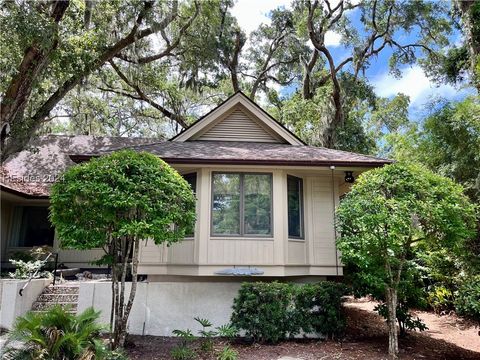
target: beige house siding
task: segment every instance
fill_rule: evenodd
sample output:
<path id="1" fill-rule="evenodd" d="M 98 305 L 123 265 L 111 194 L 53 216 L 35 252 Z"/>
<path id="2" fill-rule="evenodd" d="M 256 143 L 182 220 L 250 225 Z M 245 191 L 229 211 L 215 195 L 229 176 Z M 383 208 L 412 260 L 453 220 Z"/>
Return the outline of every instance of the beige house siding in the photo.
<path id="1" fill-rule="evenodd" d="M 280 137 L 264 126 L 251 114 L 242 106 L 238 105 L 219 120 L 214 122 L 208 127 L 193 138 L 195 140 L 222 141 L 237 141 L 258 142 L 281 143 L 283 142 Z"/>
<path id="2" fill-rule="evenodd" d="M 139 272 L 150 275 L 173 274 L 198 275 L 214 275 L 215 271 L 231 267 L 255 266 L 263 269 L 266 276 L 334 275 L 342 273 L 341 264 L 335 260 L 336 249 L 335 242 L 333 201 L 338 202 L 340 176 L 344 172 L 338 172 L 333 179 L 333 184 L 330 170 L 324 169 L 315 170 L 297 169 L 288 169 L 230 166 L 202 167 L 197 170 L 197 219 L 195 237 L 170 246 L 158 246 L 149 241 L 141 250 Z M 214 236 L 210 235 L 211 213 L 211 189 L 212 173 L 223 171 L 272 173 L 273 213 L 273 233 L 271 237 L 228 237 Z M 287 174 L 303 178 L 304 184 L 304 239 L 288 239 Z M 182 172 L 181 166 L 178 170 Z"/>

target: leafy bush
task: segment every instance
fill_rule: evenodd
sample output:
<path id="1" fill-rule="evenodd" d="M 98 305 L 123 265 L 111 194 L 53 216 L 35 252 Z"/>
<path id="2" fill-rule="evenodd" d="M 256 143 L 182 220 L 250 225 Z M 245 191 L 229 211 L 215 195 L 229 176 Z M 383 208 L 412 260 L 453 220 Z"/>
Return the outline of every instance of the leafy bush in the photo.
<path id="1" fill-rule="evenodd" d="M 418 317 L 414 318 L 412 314 L 408 311 L 408 307 L 402 304 L 398 304 L 396 311 L 396 318 L 398 322 L 400 330 L 400 335 L 404 337 L 407 333 L 407 331 L 424 331 L 429 329 Z M 386 320 L 388 319 L 388 308 L 386 303 L 378 304 L 374 309 L 376 311 Z"/>
<path id="2" fill-rule="evenodd" d="M 123 350 L 117 349 L 112 351 L 107 351 L 104 360 L 126 360 L 130 359 L 128 357 Z"/>
<path id="3" fill-rule="evenodd" d="M 197 355 L 195 351 L 189 347 L 187 346 L 182 346 L 181 345 L 174 347 L 171 351 L 171 355 L 174 360 L 190 360 L 195 359 Z"/>
<path id="4" fill-rule="evenodd" d="M 26 262 L 22 260 L 16 260 L 10 259 L 10 261 L 15 267 L 15 272 L 9 274 L 10 277 L 16 279 L 27 279 L 35 274 L 34 278 L 49 278 L 53 275 L 47 271 L 40 271 L 46 264 L 46 262 L 42 260 L 28 261 Z"/>
<path id="5" fill-rule="evenodd" d="M 455 303 L 455 307 L 458 314 L 472 319 L 476 321 L 480 322 L 480 274 L 469 279 L 466 279 L 459 289 Z"/>
<path id="6" fill-rule="evenodd" d="M 342 303 L 342 297 L 348 293 L 345 285 L 328 282 L 320 282 L 316 284 L 295 285 L 275 282 L 271 283 L 255 282 L 257 283 L 243 283 L 238 295 L 234 300 L 233 311 L 231 320 L 233 325 L 237 328 L 245 331 L 245 335 L 255 341 L 273 343 L 295 335 L 302 331 L 306 333 L 316 332 L 329 337 L 339 337 L 345 329 L 345 319 L 341 311 Z"/>
<path id="7" fill-rule="evenodd" d="M 212 323 L 207 319 L 200 318 L 195 316 L 194 320 L 196 321 L 202 326 L 202 330 L 198 331 L 201 336 L 201 343 L 200 347 L 203 352 L 211 352 L 213 349 L 213 337 L 217 335 L 217 332 L 210 329 L 208 329 L 212 327 Z"/>
<path id="8" fill-rule="evenodd" d="M 299 325 L 302 330 L 307 333 L 314 332 L 327 336 L 329 338 L 335 338 L 341 336 L 344 332 L 346 325 L 345 317 L 342 311 L 342 307 L 344 296 L 348 294 L 348 290 L 347 286 L 341 283 L 327 282 L 321 282 L 314 284 L 308 284 L 297 287 L 297 291 L 295 299 L 295 305 L 298 312 Z"/>
<path id="9" fill-rule="evenodd" d="M 15 267 L 15 273 L 9 273 L 9 278 L 20 279 L 27 279 L 37 272 L 34 278 L 49 278 L 53 275 L 47 270 L 53 270 L 53 265 L 54 257 L 50 256 L 47 260 L 48 255 L 54 250 L 50 247 L 46 246 L 37 246 L 39 247 L 34 247 L 28 251 L 18 251 L 12 254 L 11 258 L 9 260 Z"/>
<path id="10" fill-rule="evenodd" d="M 259 342 L 275 343 L 295 334 L 299 332 L 294 304 L 293 285 L 275 282 L 270 283 L 257 282 L 253 283 L 243 283 L 239 291 L 238 296 L 234 299 L 233 310 L 231 321 L 236 328 L 244 330 L 247 337 Z"/>
<path id="11" fill-rule="evenodd" d="M 223 325 L 215 328 L 215 330 L 211 329 L 213 325 L 208 319 L 197 317 L 193 319 L 202 326 L 202 330 L 198 332 L 200 336 L 200 343 L 199 350 L 204 353 L 211 353 L 214 349 L 214 342 L 213 337 L 218 336 L 230 339 L 236 337 L 238 332 L 237 329 L 230 324 Z M 180 344 L 174 347 L 171 352 L 171 355 L 174 360 L 189 360 L 197 357 L 197 350 L 193 346 L 193 342 L 197 339 L 190 329 L 183 330 L 175 329 L 172 333 L 181 339 Z"/>
<path id="12" fill-rule="evenodd" d="M 430 307 L 438 314 L 443 313 L 441 312 L 447 311 L 453 308 L 453 294 L 451 290 L 442 285 L 434 285 L 427 293 L 427 302 Z"/>
<path id="13" fill-rule="evenodd" d="M 45 313 L 35 313 L 31 312 L 22 317 L 17 318 L 13 328 L 9 333 L 7 344 L 4 350 L 2 359 L 41 359 L 58 360 L 69 359 L 73 360 L 88 359 L 95 359 L 99 360 L 112 359 L 111 354 L 107 349 L 100 337 L 100 333 L 104 328 L 96 322 L 100 313 L 91 308 L 78 315 L 74 315 L 67 312 L 58 305 Z M 13 341 L 20 341 L 24 346 L 19 349 L 9 345 Z"/>
<path id="14" fill-rule="evenodd" d="M 221 351 L 217 358 L 217 360 L 237 360 L 238 358 L 238 352 L 229 346 L 225 346 Z"/>

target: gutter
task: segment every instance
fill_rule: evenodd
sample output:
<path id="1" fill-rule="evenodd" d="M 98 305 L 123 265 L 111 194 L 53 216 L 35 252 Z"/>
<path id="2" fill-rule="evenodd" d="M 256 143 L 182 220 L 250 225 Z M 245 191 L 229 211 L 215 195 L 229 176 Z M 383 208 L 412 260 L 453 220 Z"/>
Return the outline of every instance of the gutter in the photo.
<path id="1" fill-rule="evenodd" d="M 206 159 L 190 158 L 176 158 L 162 157 L 160 156 L 161 159 L 170 164 L 203 164 L 207 165 L 211 164 L 232 165 L 238 164 L 243 165 L 269 165 L 290 166 L 294 165 L 301 166 L 328 166 L 332 165 L 339 166 L 346 166 L 375 167 L 393 163 L 391 160 L 377 161 L 346 161 L 324 160 L 266 160 L 244 159 L 212 159 L 204 158 Z M 91 158 L 101 156 L 98 154 L 92 154 L 90 155 L 70 155 L 70 159 L 76 163 L 79 163 L 87 161 Z"/>

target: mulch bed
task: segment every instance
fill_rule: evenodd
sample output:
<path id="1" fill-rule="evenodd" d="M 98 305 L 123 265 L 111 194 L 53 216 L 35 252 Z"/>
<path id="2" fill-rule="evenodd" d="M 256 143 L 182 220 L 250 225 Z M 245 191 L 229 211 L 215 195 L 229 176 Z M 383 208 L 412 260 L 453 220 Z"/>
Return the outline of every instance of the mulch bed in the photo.
<path id="1" fill-rule="evenodd" d="M 346 311 L 348 327 L 345 339 L 341 342 L 312 340 L 301 339 L 292 341 L 288 341 L 275 345 L 246 344 L 241 342 L 230 345 L 239 352 L 239 359 L 254 360 L 265 360 L 276 359 L 286 356 L 308 360 L 327 360 L 340 359 L 344 360 L 359 359 L 369 359 L 374 360 L 387 359 L 388 338 L 385 324 L 378 315 L 358 308 L 346 307 Z M 480 360 L 480 353 L 467 350 L 442 340 L 432 338 L 424 334 L 418 333 L 413 333 L 400 340 L 400 359 L 411 360 L 425 359 L 446 360 Z M 166 337 L 142 336 L 130 336 L 131 345 L 127 349 L 131 360 L 146 360 L 171 359 L 170 351 L 178 342 L 178 338 Z M 200 358 L 208 360 L 217 358 L 212 354 L 206 354 Z M 226 344 L 219 340 L 215 344 L 215 349 L 220 349 Z"/>

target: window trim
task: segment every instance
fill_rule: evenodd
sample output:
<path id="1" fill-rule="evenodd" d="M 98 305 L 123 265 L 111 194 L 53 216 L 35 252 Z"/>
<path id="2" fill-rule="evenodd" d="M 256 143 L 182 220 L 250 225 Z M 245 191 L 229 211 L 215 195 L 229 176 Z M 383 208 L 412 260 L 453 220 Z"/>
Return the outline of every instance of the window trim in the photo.
<path id="1" fill-rule="evenodd" d="M 287 174 L 286 194 L 287 200 L 287 238 L 298 241 L 305 241 L 305 214 L 304 210 L 305 204 L 304 193 L 305 195 L 304 188 L 304 178 L 296 176 Z M 300 236 L 291 236 L 289 230 L 289 217 L 288 194 L 288 182 L 290 178 L 294 180 L 299 181 L 300 186 L 299 190 L 300 194 L 299 193 L 300 209 Z"/>
<path id="2" fill-rule="evenodd" d="M 274 218 L 273 197 L 273 173 L 263 172 L 233 171 L 212 171 L 210 178 L 211 187 L 210 206 L 210 237 L 217 239 L 222 238 L 253 239 L 274 239 L 274 226 L 273 222 Z M 213 217 L 214 189 L 214 183 L 213 179 L 215 174 L 236 174 L 240 176 L 240 190 L 239 194 L 240 198 L 240 207 L 239 211 L 240 215 L 240 222 L 239 226 L 240 234 L 214 234 Z M 270 234 L 249 234 L 245 233 L 244 198 L 244 175 L 268 175 L 270 180 Z"/>

